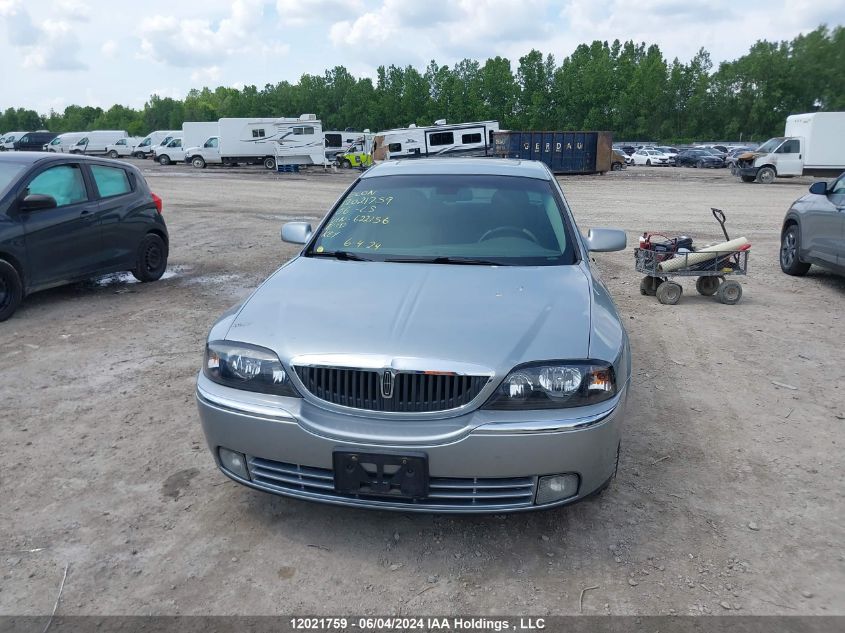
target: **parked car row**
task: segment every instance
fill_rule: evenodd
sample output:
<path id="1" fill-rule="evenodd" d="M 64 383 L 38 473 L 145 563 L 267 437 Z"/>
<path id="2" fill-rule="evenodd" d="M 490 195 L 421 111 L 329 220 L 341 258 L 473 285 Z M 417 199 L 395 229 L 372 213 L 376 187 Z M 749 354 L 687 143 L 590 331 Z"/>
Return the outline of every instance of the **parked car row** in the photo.
<path id="1" fill-rule="evenodd" d="M 669 146 L 647 145 L 634 146 L 628 145 L 619 145 L 614 148 L 625 154 L 627 165 L 662 166 L 678 166 L 702 168 L 719 168 L 733 166 L 736 162 L 738 156 L 748 151 L 750 147 L 740 146 L 704 145 L 675 147 Z"/>

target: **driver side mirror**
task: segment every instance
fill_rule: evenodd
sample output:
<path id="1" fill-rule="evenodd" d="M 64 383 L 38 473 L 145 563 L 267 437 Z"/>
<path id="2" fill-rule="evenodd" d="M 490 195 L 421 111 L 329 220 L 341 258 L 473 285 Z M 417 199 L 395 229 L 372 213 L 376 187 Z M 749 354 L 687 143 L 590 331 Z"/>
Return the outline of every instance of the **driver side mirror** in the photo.
<path id="1" fill-rule="evenodd" d="M 586 245 L 590 252 L 605 252 L 620 251 L 625 249 L 627 244 L 627 237 L 625 232 L 619 229 L 601 228 L 595 228 L 589 230 L 585 239 Z"/>
<path id="2" fill-rule="evenodd" d="M 57 202 L 55 198 L 49 195 L 43 194 L 29 194 L 19 204 L 19 208 L 21 211 L 28 212 L 56 208 L 57 206 Z"/>
<path id="3" fill-rule="evenodd" d="M 828 190 L 827 183 L 824 181 L 817 181 L 810 186 L 809 191 L 811 194 L 822 195 L 826 195 Z"/>
<path id="4" fill-rule="evenodd" d="M 305 244 L 310 238 L 312 234 L 312 228 L 310 223 L 304 222 L 290 222 L 283 225 L 281 231 L 281 241 L 294 244 Z"/>

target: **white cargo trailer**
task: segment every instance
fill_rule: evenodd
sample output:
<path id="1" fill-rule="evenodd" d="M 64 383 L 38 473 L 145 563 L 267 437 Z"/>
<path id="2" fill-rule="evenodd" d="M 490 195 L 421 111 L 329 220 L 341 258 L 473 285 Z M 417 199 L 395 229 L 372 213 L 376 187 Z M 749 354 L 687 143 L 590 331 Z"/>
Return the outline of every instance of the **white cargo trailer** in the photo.
<path id="1" fill-rule="evenodd" d="M 436 156 L 484 156 L 492 147 L 492 134 L 499 131 L 499 123 L 495 121 L 470 122 L 457 124 L 447 124 L 446 119 L 435 121 L 434 126 L 400 128 L 379 132 L 374 138 L 374 158 L 380 160 L 402 158 L 420 158 Z"/>
<path id="2" fill-rule="evenodd" d="M 325 163 L 325 143 L 321 122 L 312 114 L 304 114 L 297 118 L 221 118 L 218 122 L 218 138 L 219 162 L 225 165 L 232 165 L 240 163 L 255 164 L 262 164 L 268 169 L 275 169 L 277 164 L 291 164 L 304 165 Z M 204 152 L 198 151 L 205 148 L 191 148 L 191 152 L 186 155 L 186 159 L 197 166 L 205 166 L 193 160 L 195 156 L 202 158 L 205 164 L 212 164 L 217 161 L 217 152 L 210 151 Z"/>
<path id="3" fill-rule="evenodd" d="M 732 173 L 741 177 L 744 182 L 758 182 L 766 184 L 773 182 L 776 177 L 791 177 L 805 175 L 824 177 L 834 177 L 845 171 L 845 112 L 817 112 L 813 113 L 791 115 L 787 117 L 784 136 L 770 139 L 754 151 L 742 154 L 738 157 Z"/>

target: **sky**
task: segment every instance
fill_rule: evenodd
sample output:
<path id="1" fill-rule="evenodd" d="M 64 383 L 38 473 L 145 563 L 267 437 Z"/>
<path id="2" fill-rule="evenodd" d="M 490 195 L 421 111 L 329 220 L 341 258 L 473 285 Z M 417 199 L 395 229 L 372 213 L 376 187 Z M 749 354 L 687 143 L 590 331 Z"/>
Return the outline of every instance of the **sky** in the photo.
<path id="1" fill-rule="evenodd" d="M 466 57 L 483 60 L 498 55 L 510 58 L 515 72 L 519 57 L 534 48 L 554 55 L 558 63 L 581 43 L 617 39 L 658 44 L 667 59 L 689 60 L 702 46 L 710 52 L 714 64 L 743 55 L 756 40 L 789 40 L 824 23 L 831 27 L 845 22 L 845 0 L 558 0 L 201 0 L 0 0 L 0 56 L 4 89 L 0 95 L 0 108 L 27 107 L 43 113 L 72 104 L 108 107 L 116 103 L 139 108 L 153 93 L 181 99 L 191 88 L 255 85 L 297 80 L 304 73 L 321 74 L 324 70 L 341 64 L 356 76 L 374 77 L 378 65 L 413 65 L 422 71 L 431 59 L 450 65 Z"/>

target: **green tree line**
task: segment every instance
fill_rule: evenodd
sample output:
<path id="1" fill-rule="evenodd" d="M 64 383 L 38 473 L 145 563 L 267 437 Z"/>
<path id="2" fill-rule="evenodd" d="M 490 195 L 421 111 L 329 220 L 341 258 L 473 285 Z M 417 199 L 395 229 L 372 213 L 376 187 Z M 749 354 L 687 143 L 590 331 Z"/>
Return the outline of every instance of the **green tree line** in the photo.
<path id="1" fill-rule="evenodd" d="M 819 110 L 845 110 L 845 28 L 821 26 L 807 34 L 782 42 L 758 41 L 740 58 L 720 63 L 715 71 L 708 52 L 702 48 L 690 61 L 667 60 L 657 45 L 599 41 L 580 45 L 558 65 L 553 55 L 534 50 L 519 59 L 517 65 L 499 55 L 482 63 L 467 58 L 451 67 L 433 61 L 422 71 L 413 67 L 379 66 L 376 79 L 354 77 L 344 66 L 337 66 L 321 75 L 303 74 L 298 83 L 282 82 L 238 89 L 225 87 L 194 89 L 182 100 L 153 95 L 140 111 L 117 104 L 108 109 L 70 105 L 62 111 L 41 115 L 31 110 L 8 108 L 0 116 L 0 131 L 46 129 L 56 132 L 125 128 L 131 135 L 143 135 L 154 129 L 179 129 L 184 121 L 213 121 L 223 117 L 272 117 L 316 113 L 326 129 L 370 129 L 374 131 L 411 124 L 426 125 L 443 118 L 453 122 L 495 119 L 506 129 L 566 129 L 611 130 L 616 138 L 659 139 L 676 142 L 707 138 L 760 139 L 781 133 L 787 115 Z"/>

